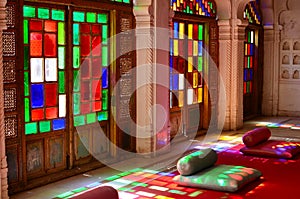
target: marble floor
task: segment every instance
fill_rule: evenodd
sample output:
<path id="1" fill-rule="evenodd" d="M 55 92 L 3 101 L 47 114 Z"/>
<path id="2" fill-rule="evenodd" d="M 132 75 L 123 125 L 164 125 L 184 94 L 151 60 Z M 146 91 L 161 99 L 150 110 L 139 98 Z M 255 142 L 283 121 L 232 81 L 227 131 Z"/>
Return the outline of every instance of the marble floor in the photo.
<path id="1" fill-rule="evenodd" d="M 63 193 L 98 182 L 107 177 L 114 175 L 123 171 L 130 170 L 137 167 L 151 169 L 156 169 L 158 170 L 163 168 L 174 167 L 177 158 L 187 150 L 193 148 L 201 148 L 210 147 L 216 150 L 222 150 L 230 147 L 242 142 L 241 137 L 245 132 L 258 126 L 269 126 L 272 133 L 272 139 L 282 139 L 292 141 L 300 141 L 300 131 L 295 124 L 299 122 L 300 126 L 300 118 L 290 117 L 259 117 L 245 122 L 243 128 L 236 131 L 224 131 L 219 134 L 210 137 L 210 136 L 205 135 L 194 138 L 181 136 L 172 144 L 170 149 L 165 153 L 155 155 L 155 157 L 149 157 L 137 156 L 133 158 L 98 169 L 75 176 L 53 183 L 30 190 L 29 190 L 10 196 L 13 199 L 48 199 L 56 197 Z"/>

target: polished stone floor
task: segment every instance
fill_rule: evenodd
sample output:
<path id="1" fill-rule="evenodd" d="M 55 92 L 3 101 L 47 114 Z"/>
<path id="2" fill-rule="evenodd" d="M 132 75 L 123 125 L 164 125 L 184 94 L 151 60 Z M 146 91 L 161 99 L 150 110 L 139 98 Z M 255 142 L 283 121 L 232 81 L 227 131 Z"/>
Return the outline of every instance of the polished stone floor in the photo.
<path id="1" fill-rule="evenodd" d="M 298 130 L 296 123 L 300 122 L 300 118 L 290 117 L 259 117 L 245 122 L 243 128 L 236 131 L 224 131 L 210 136 L 205 135 L 195 138 L 191 137 L 179 136 L 177 140 L 172 140 L 171 148 L 167 152 L 153 155 L 155 156 L 149 157 L 139 156 L 95 170 L 88 172 L 40 187 L 10 196 L 13 199 L 47 199 L 53 198 L 63 193 L 94 183 L 98 182 L 105 178 L 124 171 L 138 167 L 158 170 L 161 169 L 165 169 L 169 167 L 175 167 L 174 162 L 187 150 L 194 148 L 210 147 L 216 150 L 223 150 L 242 142 L 241 139 L 242 135 L 249 130 L 259 126 L 268 126 L 272 133 L 272 139 L 286 140 L 291 141 L 300 141 L 300 125 Z"/>

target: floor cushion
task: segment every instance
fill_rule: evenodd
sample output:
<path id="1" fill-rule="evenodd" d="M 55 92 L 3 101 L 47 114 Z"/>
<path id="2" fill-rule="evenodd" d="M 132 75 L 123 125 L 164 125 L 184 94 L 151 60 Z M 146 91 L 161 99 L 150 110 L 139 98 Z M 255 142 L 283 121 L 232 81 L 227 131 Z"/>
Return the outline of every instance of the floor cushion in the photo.
<path id="1" fill-rule="evenodd" d="M 76 199 L 111 199 L 117 199 L 119 198 L 118 193 L 118 191 L 114 188 L 110 186 L 101 186 L 94 189 L 90 190 L 86 192 L 81 193 L 81 194 L 72 198 Z"/>
<path id="2" fill-rule="evenodd" d="M 284 158 L 288 159 L 292 158 L 300 152 L 300 143 L 281 141 L 273 140 L 269 140 L 260 144 L 250 147 L 245 146 L 239 150 L 244 154 L 248 155 L 261 156 L 267 157 Z"/>
<path id="3" fill-rule="evenodd" d="M 264 127 L 259 127 L 261 128 L 256 128 L 247 132 L 242 138 L 243 142 L 247 147 L 251 147 L 263 142 L 267 141 L 271 136 L 271 132 L 268 128 Z"/>
<path id="4" fill-rule="evenodd" d="M 234 192 L 238 190 L 245 185 L 258 178 L 262 175 L 261 172 L 255 169 L 241 166 L 223 165 L 216 165 L 201 171 L 193 175 L 187 176 L 178 175 L 173 178 L 173 181 L 181 185 L 207 189 L 210 189 L 219 191 Z"/>

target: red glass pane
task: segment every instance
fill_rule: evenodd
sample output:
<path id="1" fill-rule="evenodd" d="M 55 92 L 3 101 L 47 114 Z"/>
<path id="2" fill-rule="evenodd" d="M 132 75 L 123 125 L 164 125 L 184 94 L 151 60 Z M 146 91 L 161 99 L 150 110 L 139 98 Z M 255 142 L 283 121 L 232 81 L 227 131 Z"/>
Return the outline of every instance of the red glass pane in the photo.
<path id="1" fill-rule="evenodd" d="M 81 43 L 81 56 L 89 56 L 90 52 L 90 50 L 91 36 L 89 35 L 81 35 L 80 39 Z"/>
<path id="2" fill-rule="evenodd" d="M 184 56 L 184 49 L 185 49 L 184 45 L 184 41 L 183 40 L 179 40 L 179 47 L 178 45 L 179 56 Z"/>
<path id="3" fill-rule="evenodd" d="M 40 33 L 31 33 L 30 36 L 30 55 L 33 56 L 42 56 L 42 34 Z"/>
<path id="4" fill-rule="evenodd" d="M 42 21 L 35 20 L 31 20 L 29 25 L 29 29 L 32 31 L 41 31 L 42 29 Z"/>
<path id="5" fill-rule="evenodd" d="M 56 57 L 57 55 L 57 47 L 56 34 L 45 34 L 44 39 L 44 53 L 46 57 Z"/>
<path id="6" fill-rule="evenodd" d="M 173 73 L 178 72 L 178 59 L 180 58 L 176 57 L 173 57 L 173 69 L 176 71 L 173 71 Z"/>
<path id="7" fill-rule="evenodd" d="M 90 33 L 90 25 L 88 24 L 81 24 L 80 27 L 80 32 L 83 33 Z"/>
<path id="8" fill-rule="evenodd" d="M 59 110 L 55 107 L 51 107 L 53 108 L 46 108 L 46 119 L 54 119 L 58 117 L 58 113 L 57 115 L 58 111 Z"/>
<path id="9" fill-rule="evenodd" d="M 101 80 L 93 80 L 92 85 L 92 99 L 95 100 L 100 100 L 101 98 L 101 83 L 100 85 Z"/>
<path id="10" fill-rule="evenodd" d="M 179 59 L 178 68 L 178 72 L 180 73 L 184 73 L 184 70 L 185 66 L 184 68 L 185 64 L 185 60 L 182 58 Z"/>
<path id="11" fill-rule="evenodd" d="M 93 36 L 92 43 L 92 55 L 95 56 L 100 56 L 101 50 L 101 44 L 100 46 L 101 41 L 101 37 L 99 36 Z"/>
<path id="12" fill-rule="evenodd" d="M 193 41 L 188 41 L 188 56 L 193 56 Z"/>
<path id="13" fill-rule="evenodd" d="M 194 29 L 193 32 L 193 38 L 194 40 L 198 40 L 198 24 L 194 24 L 193 29 Z"/>
<path id="14" fill-rule="evenodd" d="M 57 22 L 55 21 L 47 21 L 49 20 L 45 21 L 45 28 L 44 26 L 45 31 L 50 32 L 57 32 Z"/>
<path id="15" fill-rule="evenodd" d="M 250 51 L 251 53 L 250 48 L 250 44 L 247 44 L 247 55 L 250 55 Z"/>
<path id="16" fill-rule="evenodd" d="M 100 25 L 92 25 L 92 33 L 95 34 L 99 34 L 102 32 L 100 31 L 101 29 Z"/>
<path id="17" fill-rule="evenodd" d="M 202 87 L 202 75 L 199 71 L 198 74 L 198 87 Z"/>
<path id="18" fill-rule="evenodd" d="M 81 84 L 81 101 L 83 102 L 90 101 L 90 82 L 88 81 L 82 81 Z"/>
<path id="19" fill-rule="evenodd" d="M 81 103 L 81 112 L 82 114 L 86 114 L 91 112 L 90 107 L 90 103 Z"/>
<path id="20" fill-rule="evenodd" d="M 250 68 L 253 68 L 253 57 L 250 57 Z"/>
<path id="21" fill-rule="evenodd" d="M 101 59 L 99 58 L 93 58 L 92 63 L 92 74 L 93 78 L 100 78 L 101 74 Z"/>
<path id="22" fill-rule="evenodd" d="M 252 93 L 252 81 L 250 81 L 250 87 L 249 92 Z"/>
<path id="23" fill-rule="evenodd" d="M 101 101 L 95 101 L 93 104 L 92 108 L 93 112 L 100 111 L 101 111 L 102 106 Z"/>
<path id="24" fill-rule="evenodd" d="M 37 121 L 45 119 L 44 118 L 44 109 L 35 109 L 31 111 L 32 121 Z"/>
<path id="25" fill-rule="evenodd" d="M 244 68 L 248 68 L 248 60 L 247 56 L 245 56 L 244 61 Z"/>
<path id="26" fill-rule="evenodd" d="M 80 70 L 81 68 L 81 78 L 85 79 L 89 79 L 90 77 L 90 59 L 88 58 L 84 58 L 86 59 L 81 59 L 82 63 L 81 66 Z"/>
<path id="27" fill-rule="evenodd" d="M 247 82 L 244 82 L 244 94 L 248 93 L 247 92 Z"/>
<path id="28" fill-rule="evenodd" d="M 187 73 L 187 77 L 188 79 L 189 85 L 187 85 L 189 88 L 193 86 L 193 73 Z"/>
<path id="29" fill-rule="evenodd" d="M 57 106 L 57 84 L 55 83 L 51 84 L 45 84 L 45 97 L 46 105 L 47 107 L 52 106 Z"/>

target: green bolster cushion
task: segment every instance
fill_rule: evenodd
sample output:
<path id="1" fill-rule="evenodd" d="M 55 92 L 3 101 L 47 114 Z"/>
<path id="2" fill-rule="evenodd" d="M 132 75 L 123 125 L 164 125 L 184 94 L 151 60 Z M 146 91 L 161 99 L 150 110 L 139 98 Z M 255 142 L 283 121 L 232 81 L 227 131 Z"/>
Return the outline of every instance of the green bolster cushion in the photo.
<path id="1" fill-rule="evenodd" d="M 271 133 L 269 129 L 265 127 L 260 127 L 262 128 L 257 128 L 249 131 L 244 135 L 242 139 L 244 143 L 247 147 L 251 147 L 263 142 L 267 141 L 271 136 Z"/>
<path id="2" fill-rule="evenodd" d="M 213 149 L 207 148 L 209 149 L 204 149 L 194 152 L 179 159 L 177 163 L 177 169 L 180 174 L 184 176 L 189 175 L 191 175 L 202 170 L 214 165 L 217 160 L 217 154 Z"/>

